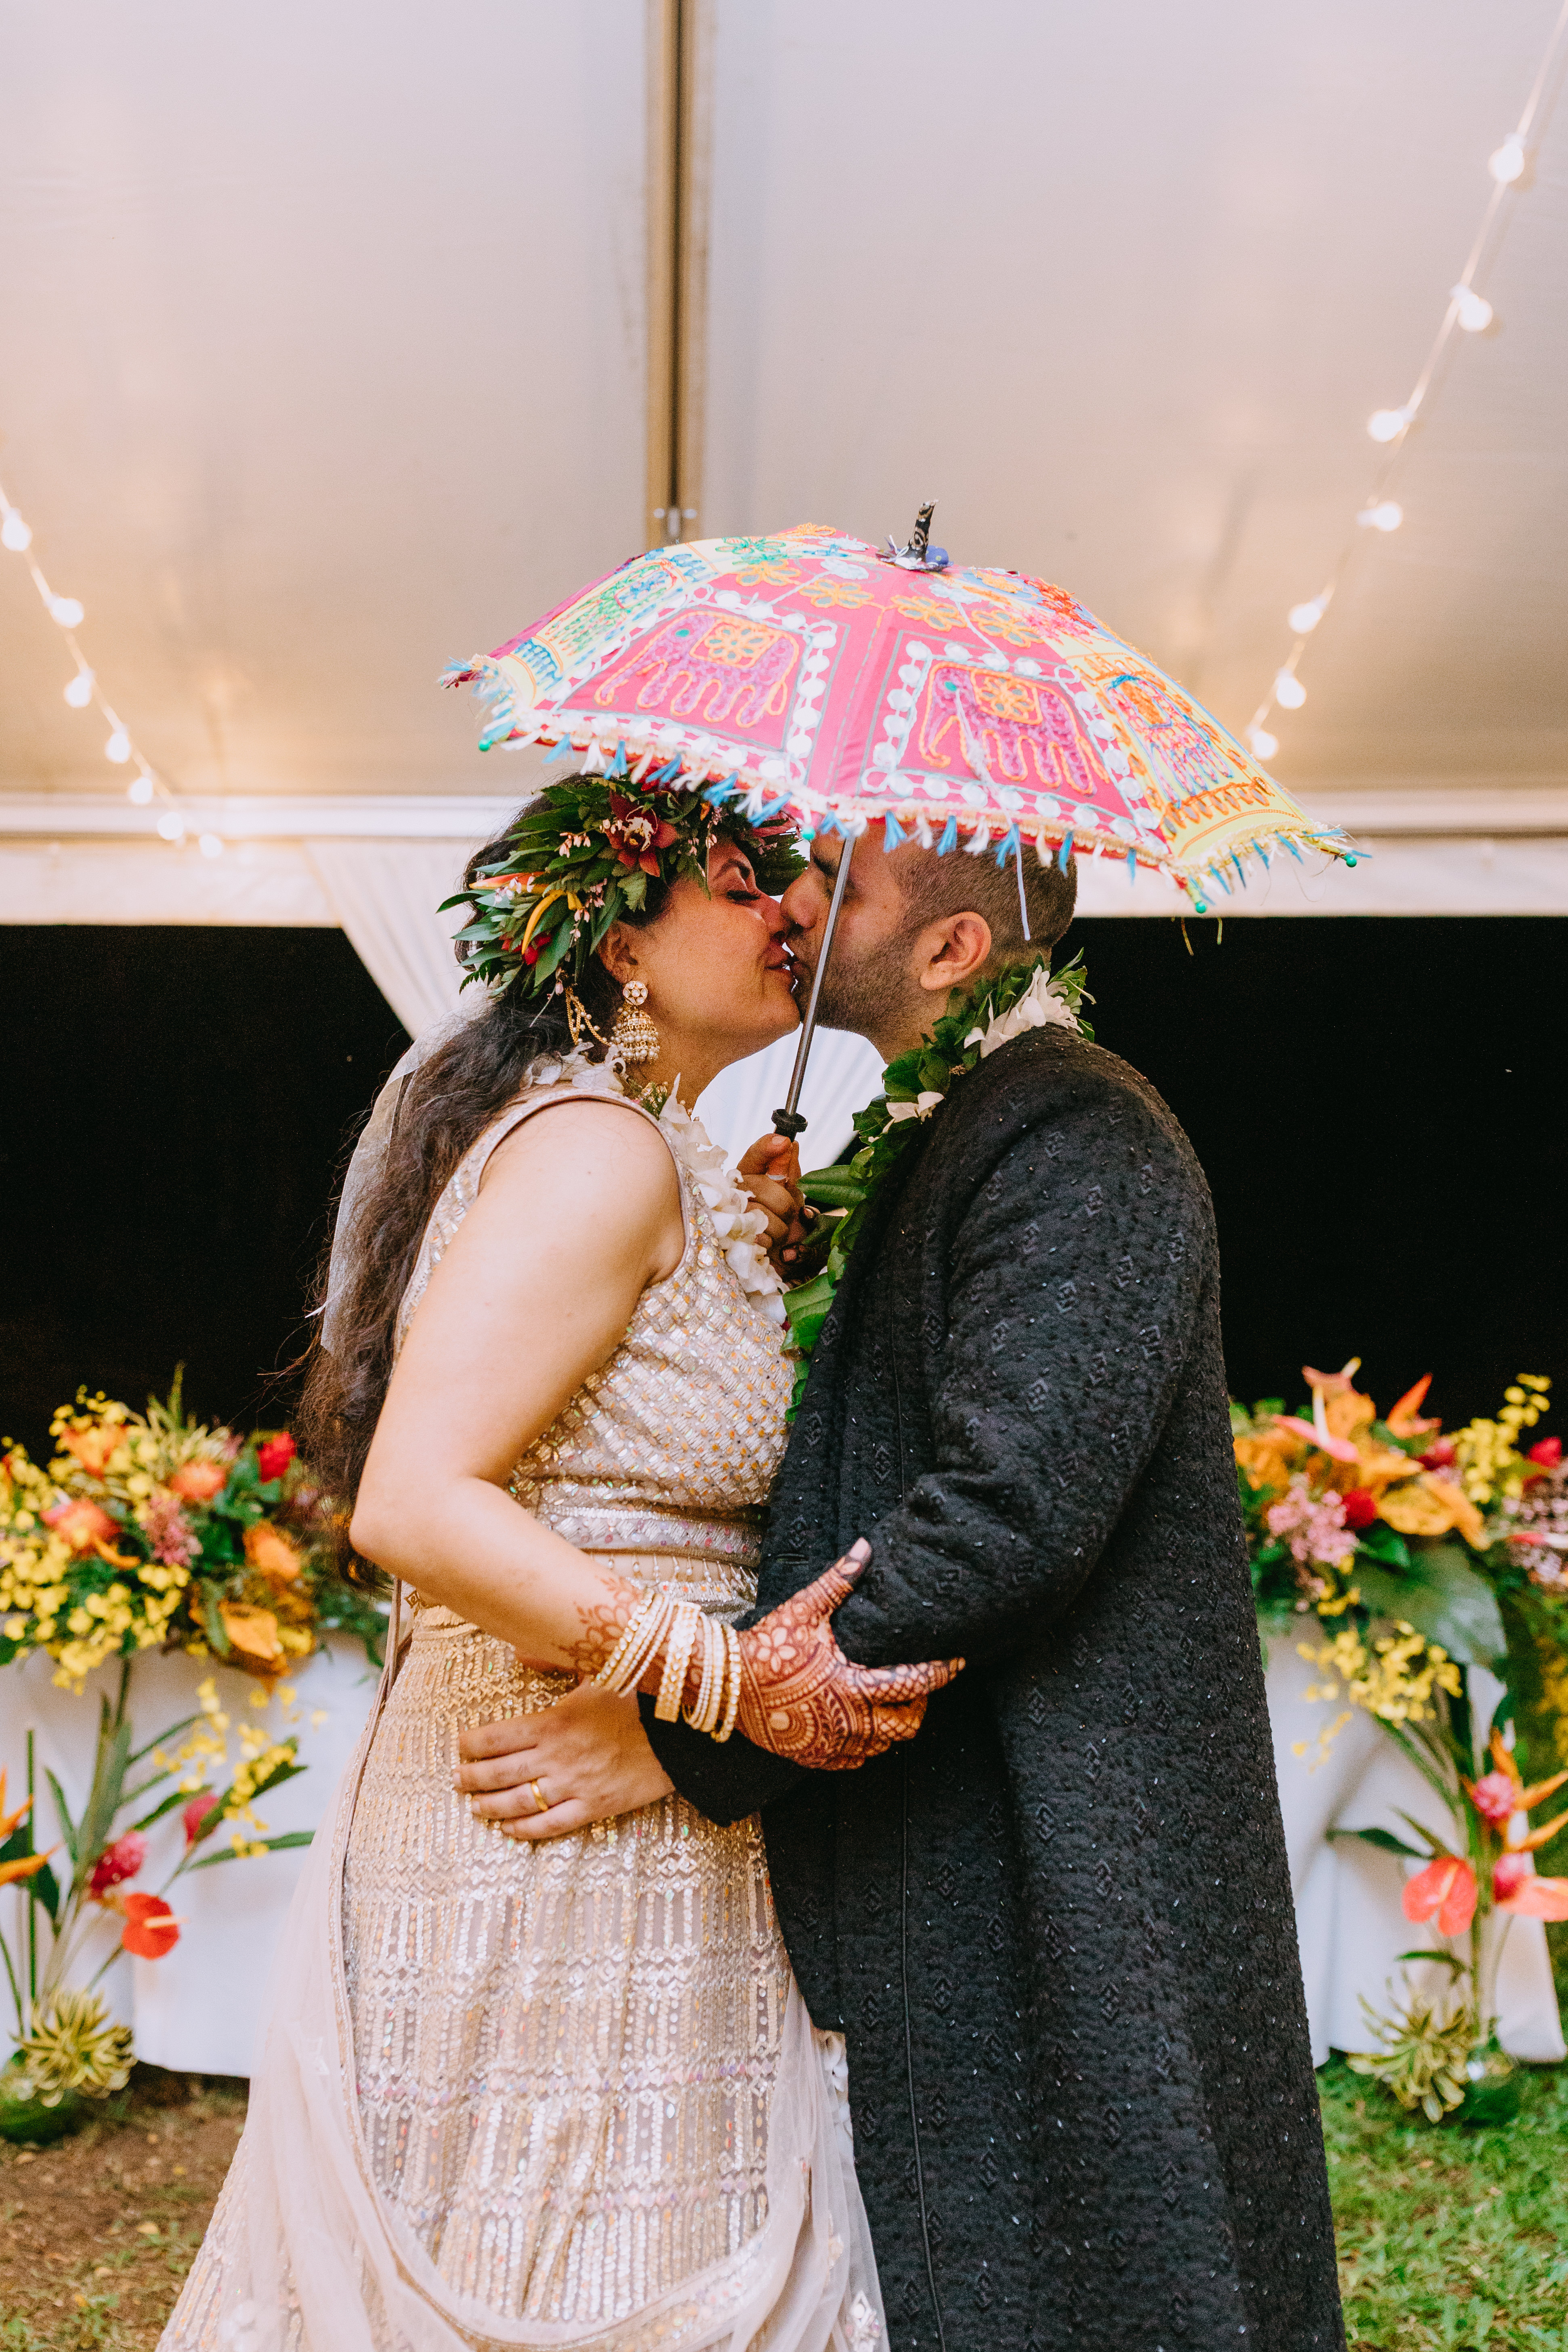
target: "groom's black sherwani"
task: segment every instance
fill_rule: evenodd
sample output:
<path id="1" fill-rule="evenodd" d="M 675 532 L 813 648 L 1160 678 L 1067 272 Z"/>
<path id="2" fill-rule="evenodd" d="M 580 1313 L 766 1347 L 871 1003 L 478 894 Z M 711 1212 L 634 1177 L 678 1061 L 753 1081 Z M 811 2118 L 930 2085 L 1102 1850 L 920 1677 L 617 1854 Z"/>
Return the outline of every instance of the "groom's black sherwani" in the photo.
<path id="1" fill-rule="evenodd" d="M 1213 1211 L 1201 1169 L 1166 1108 L 1135 1072 L 1054 1028 L 1018 1038 L 957 1084 L 875 1204 L 825 1329 L 773 1504 L 759 1601 L 770 1607 L 867 1534 L 873 1561 L 836 1622 L 846 1653 L 868 1664 L 965 1654 L 968 1671 L 933 1701 L 919 1739 L 854 1772 L 804 1774 L 747 1747 L 649 1722 L 655 1746 L 681 1792 L 719 1821 L 762 1808 L 779 1919 L 813 2019 L 847 2031 L 857 2157 L 897 2352 L 1326 2352 L 1343 2344 L 1319 2118 L 1226 1414 Z"/>

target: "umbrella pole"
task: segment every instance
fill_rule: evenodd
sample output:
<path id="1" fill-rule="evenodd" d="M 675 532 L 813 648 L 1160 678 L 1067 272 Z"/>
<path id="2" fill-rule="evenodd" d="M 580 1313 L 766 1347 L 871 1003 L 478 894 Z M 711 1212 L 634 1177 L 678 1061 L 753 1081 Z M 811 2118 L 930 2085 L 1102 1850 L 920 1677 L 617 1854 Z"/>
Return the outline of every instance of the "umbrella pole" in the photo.
<path id="1" fill-rule="evenodd" d="M 845 833 L 821 945 L 814 971 L 784 1107 L 773 1112 L 773 1129 L 778 1134 L 795 1139 L 809 1124 L 797 1109 L 816 1023 L 818 1001 L 827 965 L 854 849 L 854 835 Z"/>

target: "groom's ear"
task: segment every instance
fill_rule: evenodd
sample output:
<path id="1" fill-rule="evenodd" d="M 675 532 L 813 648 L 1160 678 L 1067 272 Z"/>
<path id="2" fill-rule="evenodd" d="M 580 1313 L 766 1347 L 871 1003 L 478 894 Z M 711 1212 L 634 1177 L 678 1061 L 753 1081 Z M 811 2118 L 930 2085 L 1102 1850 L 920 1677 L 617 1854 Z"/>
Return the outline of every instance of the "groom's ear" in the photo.
<path id="1" fill-rule="evenodd" d="M 914 954 L 915 975 L 922 991 L 945 992 L 968 984 L 984 966 L 992 952 L 993 934 L 984 918 L 974 911 L 963 911 L 942 918 L 924 928 L 916 940 Z"/>

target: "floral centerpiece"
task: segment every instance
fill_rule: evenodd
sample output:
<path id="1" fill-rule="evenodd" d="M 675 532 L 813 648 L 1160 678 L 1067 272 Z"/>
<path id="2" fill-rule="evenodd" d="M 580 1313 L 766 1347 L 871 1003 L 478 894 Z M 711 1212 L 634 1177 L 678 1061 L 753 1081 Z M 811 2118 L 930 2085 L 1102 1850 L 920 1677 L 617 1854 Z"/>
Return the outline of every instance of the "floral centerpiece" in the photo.
<path id="1" fill-rule="evenodd" d="M 0 1664 L 37 1649 L 58 1660 L 57 1682 L 76 1688 L 104 1661 L 153 1648 L 210 1655 L 256 1675 L 273 1677 L 299 1665 L 329 1627 L 353 1633 L 377 1664 L 383 1617 L 370 1597 L 337 1572 L 329 1538 L 332 1506 L 300 1460 L 288 1431 L 239 1435 L 184 1417 L 178 1381 L 167 1403 L 151 1401 L 144 1415 L 85 1390 L 50 1424 L 60 1451 L 45 1470 L 13 1445 L 0 1458 Z"/>
<path id="2" fill-rule="evenodd" d="M 1311 1402 L 1289 1413 L 1279 1399 L 1232 1411 L 1234 1442 L 1259 1623 L 1265 1637 L 1312 1629 L 1297 1645 L 1319 1672 L 1309 1699 L 1347 1702 L 1316 1743 L 1319 1756 L 1358 1706 L 1377 1718 L 1440 1799 L 1453 1827 L 1444 1837 L 1404 1813 L 1408 1837 L 1382 1829 L 1340 1832 L 1421 1864 L 1404 1889 L 1405 1916 L 1444 1940 L 1402 1957 L 1447 1966 L 1453 1991 L 1446 2002 L 1408 1996 L 1389 2018 L 1370 2011 L 1378 2046 L 1351 2061 L 1435 2121 L 1463 2104 L 1467 2116 L 1505 2115 L 1513 2091 L 1493 2032 L 1492 1996 L 1503 1934 L 1514 1916 L 1568 1920 L 1568 1877 L 1539 1874 L 1535 1856 L 1568 1826 L 1568 1810 L 1535 1827 L 1528 1813 L 1568 1779 L 1568 1587 L 1560 1555 L 1568 1549 L 1560 1441 L 1528 1437 L 1547 1408 L 1549 1381 L 1525 1373 L 1508 1389 L 1500 1412 L 1446 1434 L 1423 1411 L 1431 1381 L 1421 1380 L 1384 1415 L 1355 1382 L 1359 1358 L 1331 1374 L 1303 1367 Z M 1483 1665 L 1505 1684 L 1489 1727 L 1489 1771 L 1483 1769 L 1468 1677 Z"/>

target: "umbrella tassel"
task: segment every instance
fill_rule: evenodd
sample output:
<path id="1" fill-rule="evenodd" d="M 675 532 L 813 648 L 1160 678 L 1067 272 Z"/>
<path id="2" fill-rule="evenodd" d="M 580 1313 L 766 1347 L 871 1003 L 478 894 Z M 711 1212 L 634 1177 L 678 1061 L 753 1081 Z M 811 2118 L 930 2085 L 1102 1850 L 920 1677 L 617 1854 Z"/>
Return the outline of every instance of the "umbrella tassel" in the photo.
<path id="1" fill-rule="evenodd" d="M 890 809 L 885 814 L 883 847 L 885 853 L 892 850 L 905 841 L 906 835 L 899 824 L 895 813 Z"/>
<path id="2" fill-rule="evenodd" d="M 1019 833 L 1017 825 L 1014 824 L 999 844 L 995 853 L 995 861 L 999 868 L 1005 865 L 1007 859 L 1019 845 Z"/>
<path id="3" fill-rule="evenodd" d="M 1135 884 L 1137 876 L 1137 856 L 1135 849 L 1128 849 L 1125 861 L 1130 886 Z"/>
<path id="4" fill-rule="evenodd" d="M 958 835 L 957 821 L 955 816 L 950 815 L 937 845 L 939 853 L 946 853 L 955 848 Z"/>
<path id="5" fill-rule="evenodd" d="M 618 780 L 626 776 L 628 770 L 626 743 L 624 740 L 618 742 L 613 760 L 605 771 L 606 778 Z"/>
<path id="6" fill-rule="evenodd" d="M 1288 835 L 1279 835 L 1289 853 L 1300 863 L 1303 862 L 1300 851 L 1296 846 L 1292 838 Z"/>
<path id="7" fill-rule="evenodd" d="M 1059 870 L 1065 874 L 1068 870 L 1073 851 L 1074 838 L 1074 830 L 1070 826 L 1064 835 L 1058 855 L 1057 863 Z"/>

